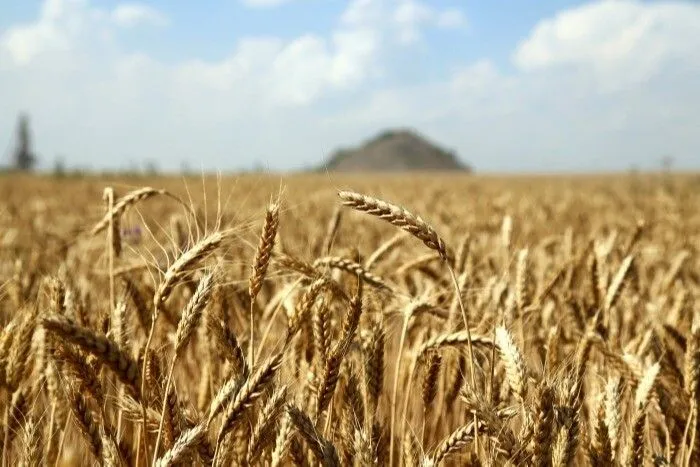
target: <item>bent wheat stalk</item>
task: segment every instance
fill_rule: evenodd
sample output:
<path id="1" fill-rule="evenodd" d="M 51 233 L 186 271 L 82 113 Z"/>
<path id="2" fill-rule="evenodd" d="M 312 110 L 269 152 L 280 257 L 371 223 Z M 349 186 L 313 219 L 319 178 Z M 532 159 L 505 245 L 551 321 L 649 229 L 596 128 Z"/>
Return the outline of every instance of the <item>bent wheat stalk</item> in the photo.
<path id="1" fill-rule="evenodd" d="M 179 322 L 176 335 L 175 352 L 166 381 L 166 384 L 160 416 L 159 427 L 153 457 L 153 465 L 157 462 L 159 449 L 162 436 L 166 409 L 174 368 L 178 357 L 181 353 L 201 318 L 203 310 L 205 309 L 211 297 L 213 290 L 213 284 L 214 272 L 208 274 L 201 279 L 195 292 L 186 307 Z"/>
<path id="2" fill-rule="evenodd" d="M 419 216 L 415 215 L 404 208 L 363 194 L 349 191 L 341 191 L 337 194 L 342 200 L 344 205 L 384 220 L 408 232 L 421 241 L 429 248 L 437 251 L 449 271 L 455 290 L 462 315 L 464 327 L 468 335 L 468 345 L 470 364 L 470 377 L 472 388 L 476 390 L 476 383 L 474 367 L 474 357 L 471 339 L 469 319 L 464 305 L 459 285 L 452 266 L 453 258 L 448 252 L 445 242 L 431 226 Z M 393 435 L 395 416 L 396 397 L 392 402 L 390 434 L 389 465 L 393 465 L 394 439 Z M 478 449 L 478 437 L 475 436 L 475 449 Z"/>
<path id="3" fill-rule="evenodd" d="M 110 225 L 112 219 L 119 218 L 130 207 L 142 201 L 157 195 L 164 195 L 174 200 L 179 204 L 189 210 L 191 209 L 181 199 L 169 192 L 163 189 L 157 189 L 150 187 L 144 187 L 131 191 L 121 198 L 115 203 L 110 203 L 110 208 L 100 221 L 97 222 L 89 232 L 89 236 L 95 236 Z"/>
<path id="4" fill-rule="evenodd" d="M 165 303 L 180 277 L 191 267 L 199 263 L 218 247 L 224 239 L 224 232 L 215 232 L 200 240 L 199 242 L 179 256 L 166 272 L 163 280 L 155 291 L 153 299 L 153 311 L 151 319 L 150 328 L 144 349 L 142 370 L 142 374 L 146 374 L 146 368 L 148 360 L 148 353 L 153 337 L 158 316 L 163 304 Z M 142 403 L 143 431 L 143 436 L 144 448 L 146 453 L 147 465 L 150 467 L 150 458 L 148 450 L 147 421 L 147 416 L 145 407 Z M 142 398 L 145 400 L 145 377 L 141 382 L 141 386 L 140 390 Z"/>

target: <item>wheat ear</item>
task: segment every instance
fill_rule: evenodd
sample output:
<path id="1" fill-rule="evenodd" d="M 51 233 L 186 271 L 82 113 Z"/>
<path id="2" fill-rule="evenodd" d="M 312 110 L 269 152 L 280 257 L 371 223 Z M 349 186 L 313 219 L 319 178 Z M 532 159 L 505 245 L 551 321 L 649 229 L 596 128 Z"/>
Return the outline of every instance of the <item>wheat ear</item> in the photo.
<path id="1" fill-rule="evenodd" d="M 421 241 L 429 248 L 437 251 L 443 261 L 446 265 L 451 277 L 462 315 L 465 329 L 469 336 L 468 344 L 470 363 L 470 378 L 472 387 L 476 391 L 475 365 L 473 349 L 471 341 L 469 319 L 462 299 L 461 292 L 452 264 L 454 260 L 448 252 L 444 241 L 431 226 L 420 217 L 399 206 L 372 197 L 349 191 L 339 191 L 338 196 L 343 200 L 343 204 L 354 209 L 384 220 L 410 233 Z M 393 432 L 395 423 L 391 422 L 390 430 L 389 464 L 393 466 L 394 440 Z M 478 435 L 474 441 L 478 450 Z M 392 421 L 395 413 L 392 409 Z M 395 399 L 391 404 L 395 406 Z"/>
<path id="2" fill-rule="evenodd" d="M 447 248 L 443 240 L 431 226 L 420 217 L 399 206 L 368 196 L 353 192 L 347 191 L 341 191 L 337 194 L 343 200 L 343 204 L 354 209 L 384 220 L 410 233 L 421 241 L 431 249 L 436 250 L 440 255 L 443 260 L 448 261 L 448 255 Z"/>
<path id="3" fill-rule="evenodd" d="M 166 385 L 163 399 L 158 432 L 154 452 L 153 463 L 155 464 L 158 458 L 158 452 L 162 435 L 165 416 L 165 412 L 168 400 L 174 367 L 178 356 L 186 345 L 195 328 L 200 320 L 203 312 L 210 300 L 213 291 L 214 273 L 209 273 L 201 279 L 195 292 L 187 304 L 183 312 L 176 331 L 175 353 L 172 360 L 166 381 Z"/>
<path id="4" fill-rule="evenodd" d="M 159 285 L 154 294 L 153 301 L 153 311 L 151 319 L 149 332 L 144 349 L 142 373 L 145 374 L 146 367 L 148 359 L 148 353 L 153 336 L 155 331 L 155 327 L 160 310 L 163 304 L 168 298 L 177 281 L 186 270 L 203 260 L 220 245 L 224 238 L 225 233 L 217 231 L 203 238 L 189 249 L 179 256 L 168 269 L 165 274 L 163 280 Z M 144 427 L 143 432 L 144 449 L 146 453 L 147 467 L 150 467 L 150 457 L 148 454 L 148 440 L 146 427 L 147 417 L 145 406 L 142 405 L 142 414 Z M 141 383 L 141 395 L 145 400 L 145 378 Z"/>
<path id="5" fill-rule="evenodd" d="M 255 359 L 254 344 L 254 306 L 255 300 L 262 286 L 262 282 L 265 277 L 274 245 L 279 223 L 279 204 L 273 203 L 267 207 L 265 222 L 261 233 L 260 240 L 253 265 L 253 272 L 249 280 L 250 315 L 249 361 L 249 365 L 253 368 Z"/>

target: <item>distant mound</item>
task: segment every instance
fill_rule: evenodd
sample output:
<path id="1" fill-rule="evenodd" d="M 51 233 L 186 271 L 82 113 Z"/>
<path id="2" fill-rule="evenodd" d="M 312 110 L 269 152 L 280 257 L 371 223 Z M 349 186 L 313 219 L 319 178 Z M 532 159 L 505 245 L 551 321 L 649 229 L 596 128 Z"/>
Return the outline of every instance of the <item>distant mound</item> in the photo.
<path id="1" fill-rule="evenodd" d="M 423 170 L 448 171 L 471 171 L 470 167 L 462 163 L 454 152 L 439 147 L 414 131 L 406 129 L 399 129 L 386 131 L 356 148 L 344 148 L 335 152 L 321 169 L 331 171 L 419 171 Z"/>

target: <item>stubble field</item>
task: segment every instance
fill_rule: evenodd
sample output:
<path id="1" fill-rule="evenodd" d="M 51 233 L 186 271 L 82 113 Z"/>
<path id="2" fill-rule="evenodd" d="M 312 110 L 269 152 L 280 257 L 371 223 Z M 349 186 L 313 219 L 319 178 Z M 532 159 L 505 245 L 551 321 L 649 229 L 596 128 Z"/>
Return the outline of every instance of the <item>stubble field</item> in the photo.
<path id="1" fill-rule="evenodd" d="M 395 176 L 248 176 L 237 177 L 126 179 L 60 179 L 4 176 L 0 181 L 0 442 L 3 465 L 422 465 L 700 465 L 700 256 L 700 178 L 693 175 L 634 175 L 575 177 Z"/>

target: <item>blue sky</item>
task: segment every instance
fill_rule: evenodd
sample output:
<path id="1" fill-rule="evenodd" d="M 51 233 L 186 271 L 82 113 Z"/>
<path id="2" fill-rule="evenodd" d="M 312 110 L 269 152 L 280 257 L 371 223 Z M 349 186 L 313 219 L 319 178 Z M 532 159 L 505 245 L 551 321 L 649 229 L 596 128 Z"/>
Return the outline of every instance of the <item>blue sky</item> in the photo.
<path id="1" fill-rule="evenodd" d="M 282 171 L 317 164 L 338 147 L 358 144 L 388 127 L 411 127 L 442 145 L 456 150 L 462 159 L 483 172 L 597 171 L 658 168 L 661 156 L 671 154 L 679 168 L 700 169 L 700 51 L 700 6 L 697 2 L 628 0 L 512 2 L 468 2 L 452 0 L 227 0 L 204 2 L 61 0 L 5 2 L 0 3 L 0 147 L 7 159 L 18 112 L 30 112 L 38 154 L 48 167 L 59 154 L 69 165 L 97 168 L 124 168 L 148 159 L 164 170 L 176 170 L 182 166 L 224 171 L 261 165 Z"/>

